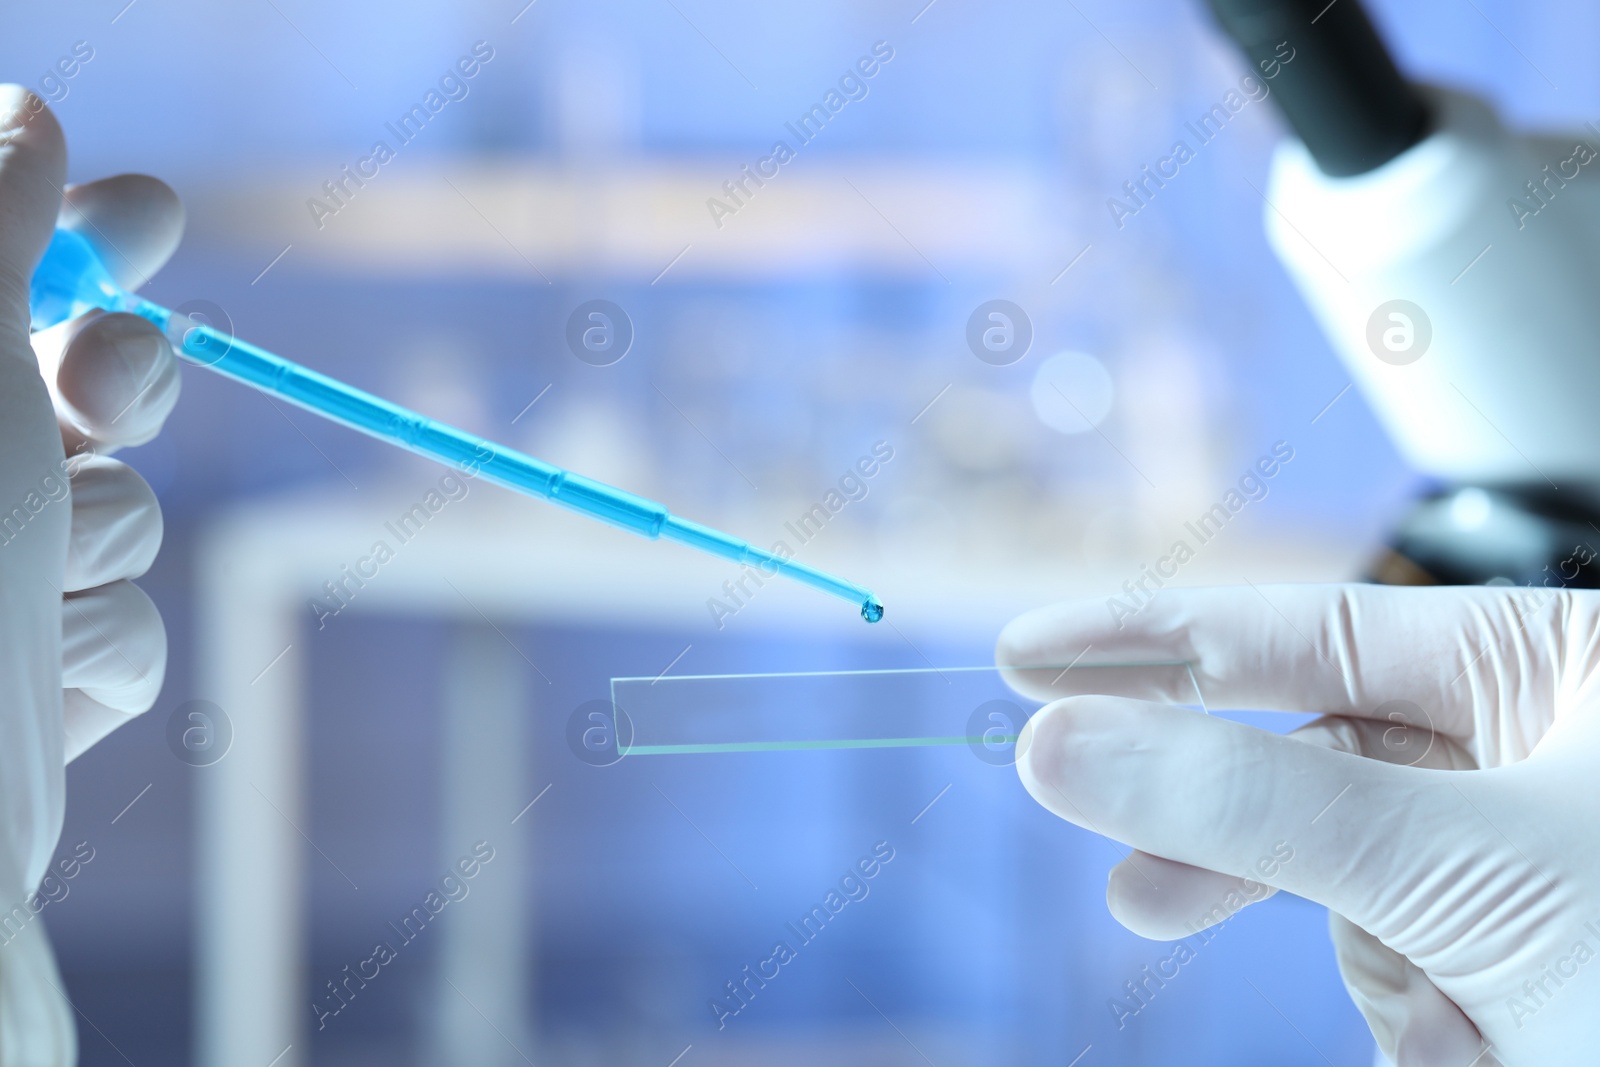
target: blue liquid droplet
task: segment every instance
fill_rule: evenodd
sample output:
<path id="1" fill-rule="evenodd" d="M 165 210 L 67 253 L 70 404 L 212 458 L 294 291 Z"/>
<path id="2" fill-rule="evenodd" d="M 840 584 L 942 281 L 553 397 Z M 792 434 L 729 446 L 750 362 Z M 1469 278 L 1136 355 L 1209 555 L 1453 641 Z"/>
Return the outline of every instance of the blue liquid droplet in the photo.
<path id="1" fill-rule="evenodd" d="M 861 613 L 864 620 L 870 624 L 879 622 L 884 617 L 884 607 L 874 599 L 869 599 L 862 604 Z"/>

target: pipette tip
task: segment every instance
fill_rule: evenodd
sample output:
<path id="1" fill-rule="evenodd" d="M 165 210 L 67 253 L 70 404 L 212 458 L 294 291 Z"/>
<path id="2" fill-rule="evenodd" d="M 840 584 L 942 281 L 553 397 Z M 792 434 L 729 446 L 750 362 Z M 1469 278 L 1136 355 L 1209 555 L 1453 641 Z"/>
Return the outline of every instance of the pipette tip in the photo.
<path id="1" fill-rule="evenodd" d="M 864 620 L 870 624 L 879 622 L 884 617 L 884 606 L 874 598 L 869 597 L 862 605 L 861 614 Z"/>

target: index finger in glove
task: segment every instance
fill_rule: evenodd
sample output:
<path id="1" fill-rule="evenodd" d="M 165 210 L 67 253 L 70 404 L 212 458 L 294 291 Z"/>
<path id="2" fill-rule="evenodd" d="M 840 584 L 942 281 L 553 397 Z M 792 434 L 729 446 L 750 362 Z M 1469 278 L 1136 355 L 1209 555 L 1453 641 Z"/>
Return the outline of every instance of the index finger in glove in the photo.
<path id="1" fill-rule="evenodd" d="M 1571 594 L 1476 588 L 1404 588 L 1352 584 L 1168 589 L 1136 611 L 1123 613 L 1098 600 L 1062 604 L 1027 613 L 1006 626 L 997 645 L 997 662 L 1004 668 L 1068 663 L 1188 662 L 1209 707 L 1306 712 L 1384 718 L 1390 701 L 1405 700 L 1425 709 L 1437 730 L 1463 740 L 1490 733 L 1484 744 L 1502 744 L 1496 731 L 1480 730 L 1475 716 L 1497 716 L 1496 696 L 1546 692 L 1549 702 L 1522 700 L 1526 707 L 1554 706 L 1561 675 L 1563 625 Z M 1043 673 L 1008 671 L 1013 687 L 1044 700 L 1064 694 L 1038 682 Z M 1506 744 L 1524 756 L 1548 723 L 1531 723 L 1505 731 Z M 1551 625 L 1531 624 L 1539 611 L 1547 611 Z"/>
<path id="2" fill-rule="evenodd" d="M 124 174 L 66 187 L 56 225 L 79 234 L 91 243 L 118 285 L 130 292 L 139 289 L 164 265 L 178 247 L 186 220 L 180 199 L 170 187 L 154 177 L 138 174 Z"/>
<path id="3" fill-rule="evenodd" d="M 103 454 L 153 438 L 176 402 L 179 385 L 178 364 L 167 341 L 154 325 L 134 314 L 92 312 L 73 321 L 38 332 L 33 339 L 37 359 L 56 408 L 68 454 L 90 450 Z M 130 173 L 66 188 L 56 225 L 82 235 L 94 248 L 119 285 L 130 292 L 139 288 L 170 258 L 181 236 L 185 214 L 175 192 L 155 178 Z"/>

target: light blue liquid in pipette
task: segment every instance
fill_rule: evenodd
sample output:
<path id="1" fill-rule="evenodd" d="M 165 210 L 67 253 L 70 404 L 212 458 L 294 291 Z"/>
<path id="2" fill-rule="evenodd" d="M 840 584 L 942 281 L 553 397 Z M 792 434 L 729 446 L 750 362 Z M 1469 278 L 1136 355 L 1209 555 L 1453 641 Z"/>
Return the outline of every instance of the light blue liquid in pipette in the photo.
<path id="1" fill-rule="evenodd" d="M 867 623 L 877 623 L 885 609 L 870 591 L 805 564 L 767 552 L 720 531 L 674 516 L 662 505 L 563 469 L 438 422 L 296 364 L 118 288 L 92 246 L 79 233 L 57 230 L 33 279 L 30 302 L 33 329 L 44 329 L 95 308 L 136 313 L 158 326 L 187 359 L 349 427 L 527 495 L 535 496 L 652 539 L 666 538 L 771 574 L 782 574 L 854 603 Z"/>

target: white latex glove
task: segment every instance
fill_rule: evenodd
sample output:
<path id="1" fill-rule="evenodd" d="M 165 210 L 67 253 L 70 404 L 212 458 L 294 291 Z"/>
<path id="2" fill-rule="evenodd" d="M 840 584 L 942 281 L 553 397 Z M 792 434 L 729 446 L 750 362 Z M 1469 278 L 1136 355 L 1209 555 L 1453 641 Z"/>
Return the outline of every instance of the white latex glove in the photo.
<path id="1" fill-rule="evenodd" d="M 155 701 L 164 675 L 167 640 L 156 607 L 127 580 L 145 572 L 160 542 L 161 519 L 152 491 L 134 471 L 103 454 L 153 436 L 177 399 L 178 377 L 174 355 L 158 330 L 134 316 L 92 314 L 29 338 L 28 283 L 57 221 L 83 232 L 101 251 L 117 280 L 132 289 L 161 264 L 175 247 L 183 219 L 174 194 L 153 179 L 126 176 L 69 189 L 63 206 L 65 148 L 61 130 L 48 110 L 16 85 L 0 89 L 0 694 L 0 814 L 0 908 L 10 910 L 35 893 L 56 847 L 64 816 L 64 763 Z M 40 920 L 34 917 L 20 938 L 0 946 L 0 1064 L 25 1066 L 71 1064 L 76 1057 L 74 1032 Z"/>
<path id="2" fill-rule="evenodd" d="M 1326 904 L 1343 977 L 1383 1050 L 1400 1067 L 1546 1066 L 1596 1063 L 1600 1048 L 1600 593 L 1552 590 L 1308 585 L 1165 591 L 1119 629 L 1102 601 L 1061 605 L 1026 614 L 1005 628 L 996 653 L 1001 665 L 1178 660 L 1191 662 L 1208 707 L 1321 713 L 1325 716 L 1287 737 L 1160 703 L 1101 697 L 1064 699 L 1039 711 L 1019 741 L 1018 772 L 1031 795 L 1061 817 L 1138 849 L 1111 873 L 1107 902 L 1117 919 L 1140 935 L 1165 940 L 1183 937 L 1266 894 L 1257 882 Z M 1050 692 L 1017 675 L 1017 688 L 1045 700 Z"/>

